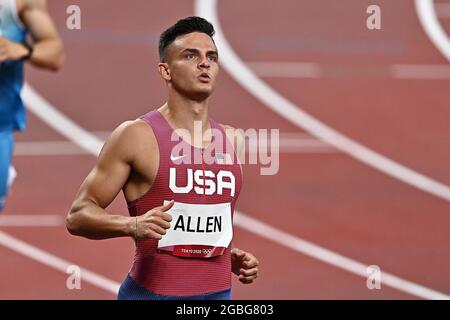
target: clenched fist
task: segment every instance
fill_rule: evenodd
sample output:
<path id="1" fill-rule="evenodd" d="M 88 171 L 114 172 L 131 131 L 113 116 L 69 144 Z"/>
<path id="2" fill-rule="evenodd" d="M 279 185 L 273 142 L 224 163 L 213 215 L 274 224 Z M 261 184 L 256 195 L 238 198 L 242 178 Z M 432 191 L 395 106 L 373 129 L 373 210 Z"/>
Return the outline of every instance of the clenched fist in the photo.
<path id="1" fill-rule="evenodd" d="M 0 36 L 0 63 L 4 63 L 3 62 L 8 60 L 15 61 L 19 60 L 25 57 L 28 53 L 28 49 L 23 45 L 22 44 L 13 42 L 8 39 L 4 37 Z"/>
<path id="2" fill-rule="evenodd" d="M 166 230 L 170 228 L 170 223 L 172 219 L 171 215 L 166 212 L 174 205 L 174 200 L 172 200 L 165 205 L 154 208 L 150 210 L 144 214 L 136 218 L 135 235 L 136 240 L 147 239 L 154 239 L 158 240 L 162 239 L 162 236 L 166 234 Z"/>
<path id="3" fill-rule="evenodd" d="M 258 271 L 259 262 L 253 254 L 244 251 L 234 247 L 231 251 L 232 268 L 232 272 L 239 277 L 239 281 L 245 284 L 249 284 L 253 282 L 258 276 Z"/>

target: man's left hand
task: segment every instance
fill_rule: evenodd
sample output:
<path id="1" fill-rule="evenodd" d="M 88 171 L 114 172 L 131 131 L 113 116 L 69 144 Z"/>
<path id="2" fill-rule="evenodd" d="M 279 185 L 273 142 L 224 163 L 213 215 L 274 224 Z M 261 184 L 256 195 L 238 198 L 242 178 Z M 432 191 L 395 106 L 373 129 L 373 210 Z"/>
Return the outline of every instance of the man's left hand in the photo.
<path id="1" fill-rule="evenodd" d="M 239 276 L 239 281 L 245 284 L 249 284 L 253 282 L 257 278 L 258 274 L 258 268 L 259 262 L 253 254 L 244 251 L 234 247 L 231 251 L 232 268 L 232 272 L 238 276 Z"/>

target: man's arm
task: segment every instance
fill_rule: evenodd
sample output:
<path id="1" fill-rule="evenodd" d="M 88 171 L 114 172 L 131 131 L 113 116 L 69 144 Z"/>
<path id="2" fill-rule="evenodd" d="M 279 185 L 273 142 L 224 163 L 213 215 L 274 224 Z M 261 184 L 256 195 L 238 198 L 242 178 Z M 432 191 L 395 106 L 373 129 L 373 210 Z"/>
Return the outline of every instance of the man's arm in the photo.
<path id="1" fill-rule="evenodd" d="M 132 236 L 134 228 L 132 221 L 129 217 L 118 215 L 112 215 L 104 210 L 114 199 L 125 184 L 131 169 L 131 158 L 129 155 L 128 145 L 124 141 L 132 134 L 131 123 L 127 122 L 117 128 L 108 139 L 101 151 L 95 166 L 83 182 L 68 214 L 66 220 L 66 224 L 70 233 L 92 239 L 100 239 L 125 236 Z"/>
<path id="2" fill-rule="evenodd" d="M 52 70 L 57 70 L 62 66 L 64 59 L 63 44 L 60 38 L 52 20 L 48 12 L 46 0 L 25 0 L 23 11 L 19 14 L 24 24 L 30 33 L 34 41 L 33 52 L 30 58 L 31 63 L 36 66 Z"/>
<path id="3" fill-rule="evenodd" d="M 34 65 L 38 67 L 56 71 L 62 66 L 64 60 L 63 45 L 47 9 L 47 0 L 23 0 L 23 5 L 20 12 L 18 13 L 20 18 L 27 29 L 29 31 L 34 42 L 32 52 L 29 61 Z M 0 63 L 7 60 L 16 61 L 25 58 L 30 52 L 28 48 L 22 43 L 16 43 L 4 37 L 0 37 Z"/>
<path id="4" fill-rule="evenodd" d="M 138 120 L 126 122 L 118 127 L 111 135 L 100 153 L 95 167 L 89 174 L 81 186 L 79 191 L 66 218 L 66 225 L 70 233 L 92 239 L 102 239 L 118 237 L 150 238 L 161 239 L 170 225 L 171 216 L 165 212 L 172 207 L 173 203 L 153 209 L 138 218 L 109 214 L 105 209 L 114 199 L 127 182 L 137 150 L 143 139 L 148 137 L 144 131 L 143 124 Z"/>

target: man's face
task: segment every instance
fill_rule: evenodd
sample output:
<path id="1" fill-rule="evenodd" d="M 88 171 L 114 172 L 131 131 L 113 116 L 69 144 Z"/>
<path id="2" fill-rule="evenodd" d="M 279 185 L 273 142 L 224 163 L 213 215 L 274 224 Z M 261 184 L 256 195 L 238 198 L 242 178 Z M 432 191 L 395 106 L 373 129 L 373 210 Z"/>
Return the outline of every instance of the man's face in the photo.
<path id="1" fill-rule="evenodd" d="M 165 78 L 174 89 L 186 96 L 195 100 L 203 100 L 210 96 L 214 90 L 216 86 L 219 70 L 217 49 L 213 41 L 207 34 L 196 32 L 178 37 L 168 48 L 166 56 L 166 63 L 160 64 L 160 72 L 162 65 L 168 69 Z"/>

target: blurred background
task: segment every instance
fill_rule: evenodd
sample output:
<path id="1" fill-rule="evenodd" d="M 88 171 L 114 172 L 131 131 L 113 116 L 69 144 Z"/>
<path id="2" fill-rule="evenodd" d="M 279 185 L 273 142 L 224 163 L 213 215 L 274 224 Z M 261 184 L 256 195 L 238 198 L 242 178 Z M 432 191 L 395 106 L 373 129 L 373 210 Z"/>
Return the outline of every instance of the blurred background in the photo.
<path id="1" fill-rule="evenodd" d="M 25 98 L 29 107 L 27 131 L 16 135 L 17 143 L 13 162 L 18 172 L 5 211 L 0 217 L 0 299 L 116 299 L 115 291 L 131 266 L 135 246 L 131 239 L 95 241 L 69 236 L 63 220 L 81 183 L 95 163 L 95 155 L 87 148 L 80 147 L 80 139 L 90 139 L 94 144 L 104 140 L 117 125 L 161 106 L 165 101 L 166 89 L 157 72 L 159 34 L 179 19 L 193 15 L 201 15 L 213 22 L 220 33 L 216 39 L 223 66 L 218 87 L 210 102 L 211 116 L 221 122 L 238 128 L 280 129 L 280 166 L 277 175 L 263 176 L 258 165 L 245 165 L 243 190 L 237 204 L 234 245 L 255 254 L 261 263 L 260 276 L 254 284 L 245 286 L 233 279 L 233 298 L 238 299 L 415 299 L 450 298 L 450 169 L 450 67 L 450 1 L 406 0 L 302 0 L 262 1 L 258 0 L 188 1 L 49 0 L 49 9 L 65 45 L 66 65 L 56 75 L 27 66 L 25 79 L 34 92 Z M 66 25 L 69 5 L 77 5 L 81 10 L 81 30 L 69 30 Z M 80 289 L 69 289 L 67 268 L 70 264 L 82 268 Z M 128 214 L 123 194 L 108 208 L 112 213 Z M 69 131 L 65 122 L 57 129 L 58 118 L 48 110 L 59 110 L 77 131 Z M 380 29 L 369 29 L 377 11 L 367 11 L 370 5 L 378 5 Z M 440 38 L 427 31 L 429 26 L 438 26 L 446 36 Z M 381 288 L 371 286 L 381 277 Z"/>

